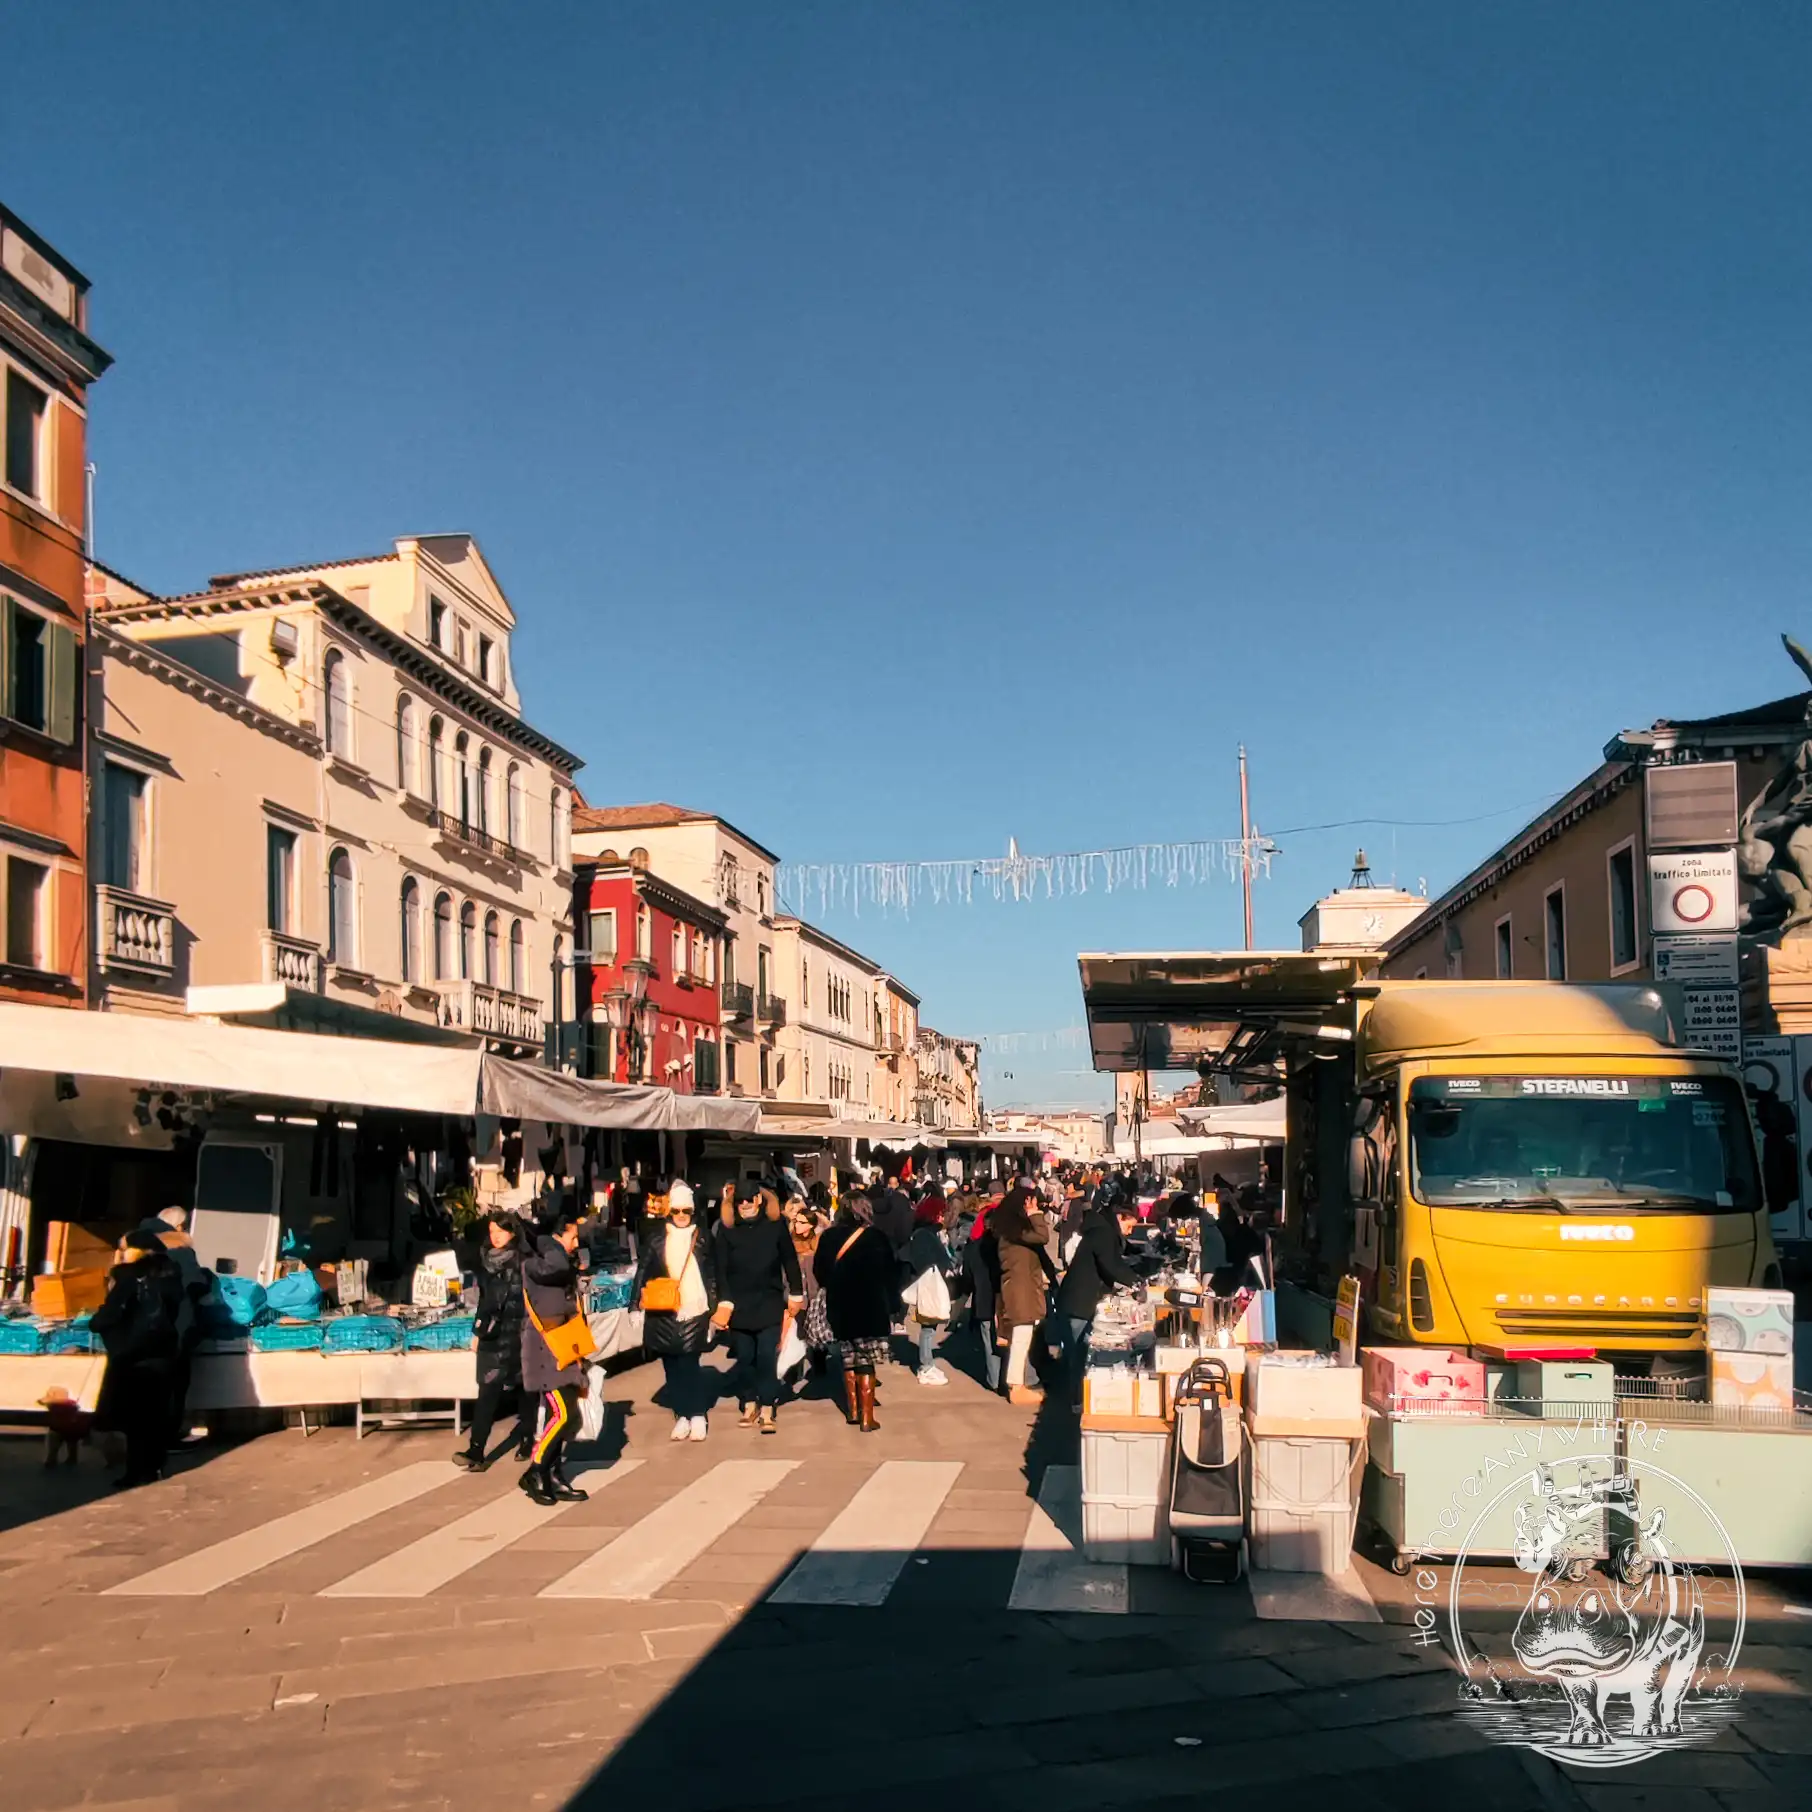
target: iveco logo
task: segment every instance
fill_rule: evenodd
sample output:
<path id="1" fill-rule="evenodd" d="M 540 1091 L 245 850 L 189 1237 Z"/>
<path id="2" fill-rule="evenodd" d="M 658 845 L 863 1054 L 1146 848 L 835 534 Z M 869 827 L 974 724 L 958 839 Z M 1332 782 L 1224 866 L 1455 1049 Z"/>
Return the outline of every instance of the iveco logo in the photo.
<path id="1" fill-rule="evenodd" d="M 1564 1226 L 1559 1229 L 1561 1240 L 1568 1241 L 1630 1242 L 1635 1238 L 1634 1227 L 1629 1225 L 1602 1225 Z"/>

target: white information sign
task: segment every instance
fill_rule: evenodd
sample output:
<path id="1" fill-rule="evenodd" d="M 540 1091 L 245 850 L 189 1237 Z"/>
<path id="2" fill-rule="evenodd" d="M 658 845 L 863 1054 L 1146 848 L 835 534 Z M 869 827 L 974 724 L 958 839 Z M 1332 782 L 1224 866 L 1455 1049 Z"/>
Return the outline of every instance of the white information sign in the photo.
<path id="1" fill-rule="evenodd" d="M 1689 986 L 1718 986 L 1735 988 L 1739 981 L 1739 946 L 1737 934 L 1727 933 L 1657 935 L 1654 940 L 1654 976 L 1657 981 L 1670 981 Z"/>
<path id="2" fill-rule="evenodd" d="M 1771 1224 L 1775 1240 L 1798 1240 L 1804 1236 L 1803 1199 L 1806 1193 L 1799 1154 L 1806 1144 L 1800 1130 L 1802 1116 L 1812 1122 L 1812 1106 L 1796 1088 L 1795 1043 L 1812 1047 L 1812 1038 L 1745 1038 L 1742 1076 L 1751 1100 L 1761 1142 L 1763 1179 L 1772 1211 Z"/>
<path id="3" fill-rule="evenodd" d="M 1741 1061 L 1743 1052 L 1740 1005 L 1740 996 L 1736 990 L 1725 988 L 1687 988 L 1683 995 L 1684 1006 L 1682 1032 L 1683 1042 L 1690 1047 L 1733 1061 Z"/>
<path id="4" fill-rule="evenodd" d="M 1649 855 L 1651 926 L 1655 934 L 1722 932 L 1736 931 L 1738 920 L 1738 890 L 1735 852 L 1723 851 Z"/>

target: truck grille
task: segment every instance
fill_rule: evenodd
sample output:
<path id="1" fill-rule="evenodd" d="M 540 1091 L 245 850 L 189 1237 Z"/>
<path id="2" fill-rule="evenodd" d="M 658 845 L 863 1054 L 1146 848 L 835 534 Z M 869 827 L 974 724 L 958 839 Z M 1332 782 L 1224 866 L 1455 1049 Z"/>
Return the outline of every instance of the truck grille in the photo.
<path id="1" fill-rule="evenodd" d="M 1704 1321 L 1699 1311 L 1609 1310 L 1603 1307 L 1557 1308 L 1497 1309 L 1495 1319 L 1504 1333 L 1522 1336 L 1543 1335 L 1575 1336 L 1588 1331 L 1608 1339 L 1625 1339 L 1700 1344 Z"/>

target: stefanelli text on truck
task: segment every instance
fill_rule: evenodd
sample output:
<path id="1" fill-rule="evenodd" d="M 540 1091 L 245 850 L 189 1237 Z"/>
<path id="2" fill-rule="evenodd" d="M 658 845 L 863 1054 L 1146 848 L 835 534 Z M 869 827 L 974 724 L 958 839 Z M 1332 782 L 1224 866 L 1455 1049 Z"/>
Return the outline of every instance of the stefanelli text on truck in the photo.
<path id="1" fill-rule="evenodd" d="M 1779 1278 L 1750 1107 L 1735 1068 L 1678 1043 L 1662 993 L 1649 985 L 1371 980 L 1366 959 L 1242 952 L 1082 959 L 1084 993 L 1098 1068 L 1182 1067 L 1285 1088 L 1288 1110 L 1279 1270 L 1303 1290 L 1330 1296 L 1342 1273 L 1358 1272 L 1371 1337 L 1397 1344 L 1496 1347 L 1587 1344 L 1630 1362 L 1703 1349 L 1706 1286 L 1775 1284 Z"/>

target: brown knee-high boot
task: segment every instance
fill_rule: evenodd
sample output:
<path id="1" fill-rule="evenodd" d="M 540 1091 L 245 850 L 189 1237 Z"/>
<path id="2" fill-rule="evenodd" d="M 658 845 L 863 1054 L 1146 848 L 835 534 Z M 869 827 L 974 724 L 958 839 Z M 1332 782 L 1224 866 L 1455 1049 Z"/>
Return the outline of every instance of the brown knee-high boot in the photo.
<path id="1" fill-rule="evenodd" d="M 846 1419 L 847 1424 L 851 1426 L 860 1426 L 860 1408 L 856 1375 L 853 1370 L 845 1368 L 843 1373 Z"/>
<path id="2" fill-rule="evenodd" d="M 877 1432 L 880 1426 L 876 1414 L 876 1400 L 875 1377 L 871 1371 L 857 1374 L 856 1381 L 856 1390 L 860 1411 L 860 1425 L 863 1432 Z"/>

